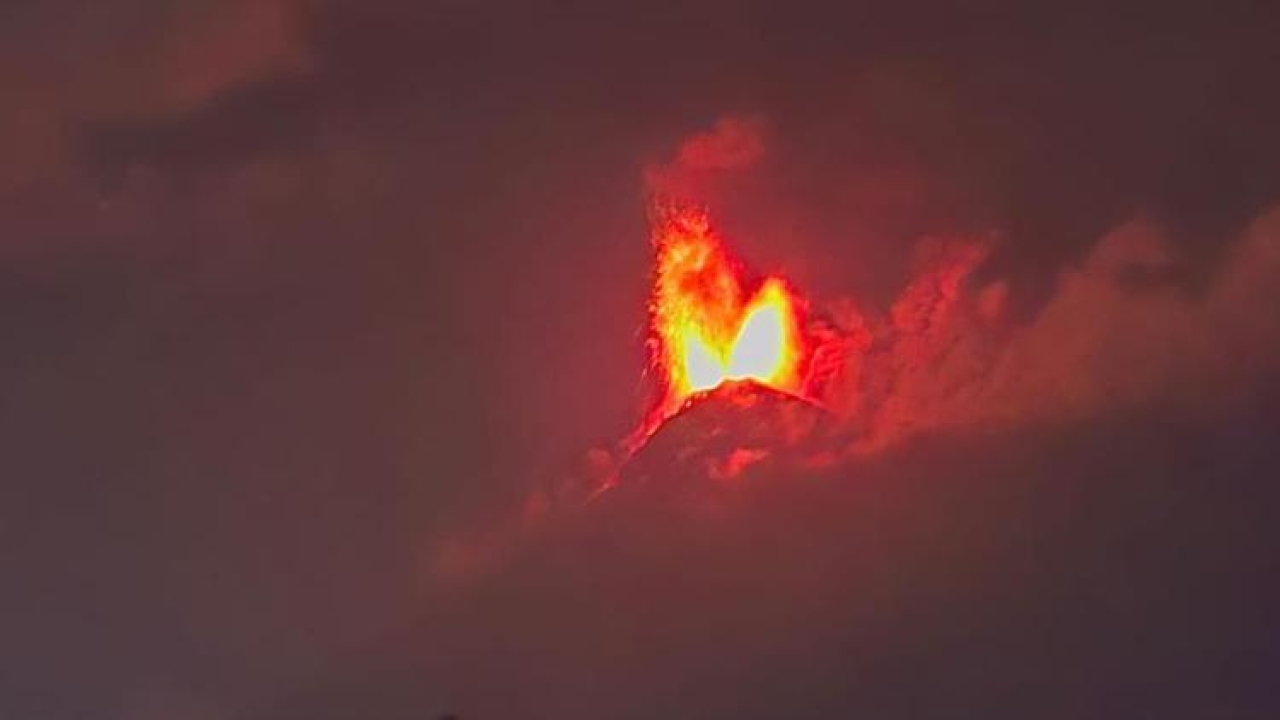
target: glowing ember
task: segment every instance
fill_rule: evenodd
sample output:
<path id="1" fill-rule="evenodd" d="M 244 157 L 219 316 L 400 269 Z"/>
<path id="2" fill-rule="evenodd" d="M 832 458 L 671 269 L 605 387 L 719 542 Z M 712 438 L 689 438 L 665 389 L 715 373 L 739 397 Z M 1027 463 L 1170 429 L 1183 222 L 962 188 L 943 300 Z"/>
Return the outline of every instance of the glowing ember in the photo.
<path id="1" fill-rule="evenodd" d="M 783 278 L 771 276 L 753 282 L 711 228 L 705 210 L 677 206 L 655 212 L 653 241 L 657 255 L 655 280 L 651 304 L 652 360 L 662 379 L 664 391 L 657 410 L 661 418 L 672 415 L 692 394 L 713 389 L 730 380 L 751 380 L 785 392 L 801 394 L 801 366 L 807 350 L 799 315 L 803 303 Z"/>

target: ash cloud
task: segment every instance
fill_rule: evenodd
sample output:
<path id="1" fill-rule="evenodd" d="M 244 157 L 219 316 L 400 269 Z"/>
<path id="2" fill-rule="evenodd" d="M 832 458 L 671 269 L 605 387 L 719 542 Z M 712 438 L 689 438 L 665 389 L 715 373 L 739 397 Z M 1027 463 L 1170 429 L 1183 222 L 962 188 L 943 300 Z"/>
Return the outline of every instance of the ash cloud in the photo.
<path id="1" fill-rule="evenodd" d="M 1079 264 L 1062 269 L 1047 303 L 1028 321 L 1019 322 L 1000 316 L 1001 280 L 985 286 L 963 282 L 974 267 L 973 256 L 947 262 L 941 279 L 931 272 L 914 282 L 893 308 L 891 338 L 878 366 L 863 373 L 886 372 L 890 387 L 882 391 L 869 432 L 872 445 L 903 438 L 920 431 L 981 431 L 1034 423 L 1073 424 L 1149 405 L 1176 405 L 1208 413 L 1230 403 L 1276 374 L 1280 340 L 1275 315 L 1280 210 L 1269 210 L 1251 223 L 1232 243 L 1204 291 L 1194 292 L 1172 281 L 1181 259 L 1162 228 L 1148 221 L 1132 221 L 1106 234 Z"/>
<path id="2" fill-rule="evenodd" d="M 727 174 L 746 172 L 764 160 L 769 129 L 767 121 L 761 115 L 726 115 L 721 117 L 708 130 L 694 134 L 683 140 L 669 163 L 651 165 L 644 173 L 645 184 L 649 193 L 687 202 L 704 202 Z"/>

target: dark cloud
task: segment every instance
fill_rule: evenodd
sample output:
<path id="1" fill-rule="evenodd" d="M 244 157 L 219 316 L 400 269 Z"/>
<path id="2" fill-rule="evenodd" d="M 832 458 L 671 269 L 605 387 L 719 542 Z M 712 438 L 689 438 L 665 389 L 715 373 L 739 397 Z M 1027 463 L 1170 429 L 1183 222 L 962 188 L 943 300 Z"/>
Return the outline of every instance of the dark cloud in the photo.
<path id="1" fill-rule="evenodd" d="M 103 6 L 82 6 L 70 3 L 20 4 L 5 27 L 5 80 L 17 112 L 8 115 L 4 135 L 6 154 L 18 162 L 8 162 L 2 177 L 4 189 L 20 188 L 42 178 L 48 181 L 77 161 L 72 144 L 84 122 L 143 121 L 192 112 L 225 93 L 272 76 L 303 71 L 309 58 L 298 34 L 295 2 L 186 2 L 167 4 L 138 0 Z"/>
<path id="2" fill-rule="evenodd" d="M 169 172 L 213 169 L 282 156 L 288 157 L 309 150 L 319 131 L 317 88 L 306 79 L 280 78 L 242 86 L 189 114 L 142 121 L 106 122 L 86 125 L 81 143 L 91 167 L 107 178 L 118 177 L 134 166 L 162 167 Z"/>

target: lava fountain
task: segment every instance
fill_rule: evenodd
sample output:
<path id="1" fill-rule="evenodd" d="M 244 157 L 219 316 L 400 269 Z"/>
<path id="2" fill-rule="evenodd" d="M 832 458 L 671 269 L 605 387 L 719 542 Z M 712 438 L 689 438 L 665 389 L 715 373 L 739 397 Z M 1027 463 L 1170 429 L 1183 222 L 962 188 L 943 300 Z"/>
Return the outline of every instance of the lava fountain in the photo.
<path id="1" fill-rule="evenodd" d="M 654 210 L 652 225 L 656 262 L 650 307 L 650 361 L 660 383 L 660 393 L 648 425 L 655 426 L 681 409 L 690 398 L 731 381 L 750 381 L 793 395 L 805 396 L 804 367 L 811 351 L 801 322 L 805 303 L 785 279 L 775 275 L 753 278 L 713 229 L 705 210 L 685 205 L 672 205 Z"/>

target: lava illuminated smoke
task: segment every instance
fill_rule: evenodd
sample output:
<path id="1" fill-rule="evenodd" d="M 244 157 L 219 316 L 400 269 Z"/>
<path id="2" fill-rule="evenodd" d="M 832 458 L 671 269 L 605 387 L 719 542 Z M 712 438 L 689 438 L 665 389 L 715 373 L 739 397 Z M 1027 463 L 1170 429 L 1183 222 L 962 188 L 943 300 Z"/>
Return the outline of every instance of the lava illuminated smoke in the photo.
<path id="1" fill-rule="evenodd" d="M 661 381 L 661 393 L 646 425 L 650 432 L 664 419 L 677 412 L 691 397 L 730 381 L 752 381 L 793 395 L 806 396 L 804 368 L 812 350 L 801 319 L 806 304 L 782 276 L 751 277 L 711 226 L 706 210 L 681 204 L 659 206 L 653 213 L 652 229 L 656 260 L 653 293 L 650 303 L 651 361 Z"/>

